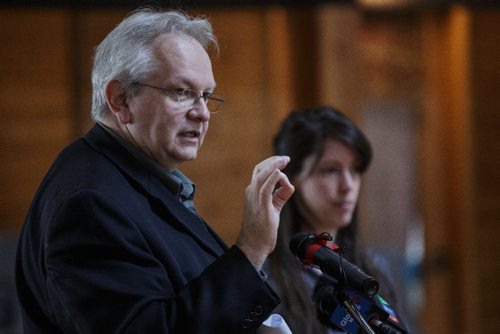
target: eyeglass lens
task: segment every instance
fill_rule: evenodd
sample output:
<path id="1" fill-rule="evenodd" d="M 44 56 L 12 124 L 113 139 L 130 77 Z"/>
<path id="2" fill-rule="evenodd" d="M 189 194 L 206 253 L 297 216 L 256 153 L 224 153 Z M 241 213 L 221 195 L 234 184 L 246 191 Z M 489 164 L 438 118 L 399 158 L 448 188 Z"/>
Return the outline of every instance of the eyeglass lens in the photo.
<path id="1" fill-rule="evenodd" d="M 195 90 L 189 90 L 186 95 L 178 95 L 178 101 L 181 106 L 186 107 L 194 106 L 195 105 L 203 100 L 205 103 L 209 112 L 214 113 L 219 110 L 223 103 L 220 99 L 214 98 L 209 97 L 205 98 L 199 92 Z"/>

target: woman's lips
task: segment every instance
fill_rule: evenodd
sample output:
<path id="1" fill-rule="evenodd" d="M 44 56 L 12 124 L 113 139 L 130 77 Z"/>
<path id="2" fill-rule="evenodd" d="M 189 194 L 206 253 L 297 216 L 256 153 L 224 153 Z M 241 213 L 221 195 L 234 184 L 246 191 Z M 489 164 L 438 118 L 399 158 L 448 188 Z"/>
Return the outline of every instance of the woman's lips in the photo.
<path id="1" fill-rule="evenodd" d="M 336 201 L 335 204 L 336 207 L 346 210 L 349 210 L 353 208 L 354 204 L 354 202 L 347 200 L 343 200 L 339 201 Z"/>

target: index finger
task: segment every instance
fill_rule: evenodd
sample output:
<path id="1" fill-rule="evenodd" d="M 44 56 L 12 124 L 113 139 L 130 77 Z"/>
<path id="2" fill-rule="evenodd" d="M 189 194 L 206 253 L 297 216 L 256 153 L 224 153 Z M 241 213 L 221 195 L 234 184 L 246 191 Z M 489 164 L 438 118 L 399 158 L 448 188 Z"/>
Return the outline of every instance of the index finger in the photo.
<path id="1" fill-rule="evenodd" d="M 277 169 L 281 170 L 284 169 L 289 162 L 291 157 L 285 156 L 273 156 L 266 159 L 255 166 L 252 177 L 252 182 L 262 183 L 273 171 Z"/>

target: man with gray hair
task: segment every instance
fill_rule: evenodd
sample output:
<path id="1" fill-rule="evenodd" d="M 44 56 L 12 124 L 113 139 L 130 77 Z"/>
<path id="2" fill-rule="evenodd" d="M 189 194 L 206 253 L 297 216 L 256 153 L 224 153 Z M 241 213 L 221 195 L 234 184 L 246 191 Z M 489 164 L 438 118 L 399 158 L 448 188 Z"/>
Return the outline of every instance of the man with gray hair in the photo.
<path id="1" fill-rule="evenodd" d="M 260 269 L 275 245 L 280 211 L 295 189 L 281 171 L 290 160 L 284 156 L 273 156 L 258 164 L 246 189 L 242 228 L 234 246 L 228 247 L 196 212 L 193 203 L 194 185 L 178 168 L 183 162 L 195 159 L 206 134 L 211 114 L 218 111 L 225 99 L 214 93 L 216 85 L 208 52 L 209 47 L 218 47 L 210 23 L 204 18 L 193 18 L 176 11 L 156 11 L 147 9 L 132 12 L 103 40 L 96 50 L 92 75 L 93 93 L 92 116 L 96 123 L 90 131 L 61 152 L 43 180 L 30 207 L 19 241 L 16 268 L 16 279 L 24 330 L 29 333 L 254 333 L 280 301 L 268 285 Z"/>

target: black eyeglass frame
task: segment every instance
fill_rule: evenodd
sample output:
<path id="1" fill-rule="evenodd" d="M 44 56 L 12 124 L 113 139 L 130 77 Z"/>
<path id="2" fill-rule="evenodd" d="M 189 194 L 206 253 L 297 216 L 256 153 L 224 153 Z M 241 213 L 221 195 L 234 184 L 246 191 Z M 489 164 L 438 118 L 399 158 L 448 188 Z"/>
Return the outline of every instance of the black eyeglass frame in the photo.
<path id="1" fill-rule="evenodd" d="M 181 99 L 183 95 L 187 90 L 192 97 L 194 92 L 197 97 L 193 101 L 193 105 L 197 104 L 202 98 L 206 105 L 207 103 L 207 108 L 211 114 L 215 114 L 215 113 L 219 112 L 225 101 L 222 95 L 210 93 L 206 92 L 202 93 L 194 89 L 188 88 L 169 88 L 161 87 L 140 82 L 136 81 L 130 83 L 133 85 L 142 86 L 151 88 L 166 92 L 173 92 L 177 94 L 177 101 L 179 104 L 182 103 Z M 208 104 L 209 100 L 213 101 L 216 104 L 211 104 L 218 107 L 216 110 L 210 110 Z"/>

